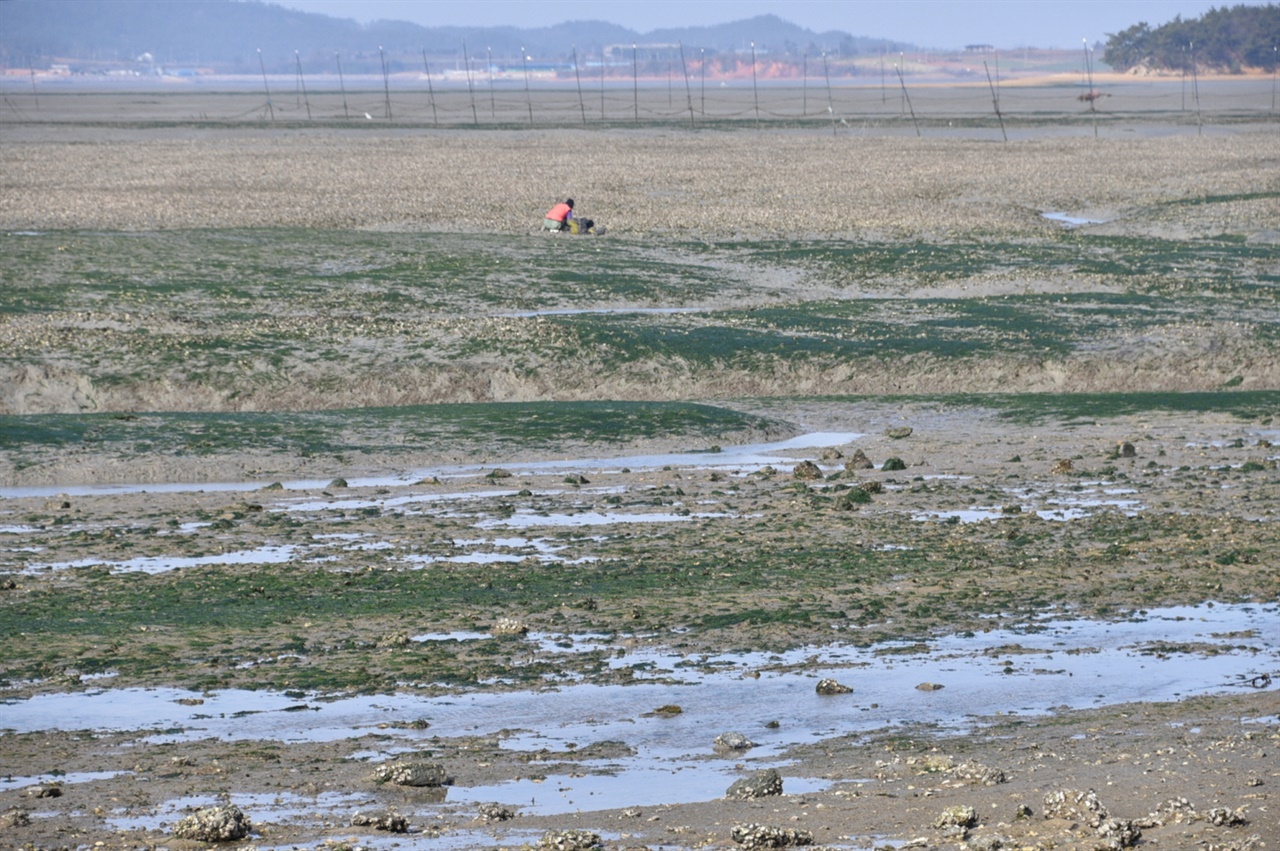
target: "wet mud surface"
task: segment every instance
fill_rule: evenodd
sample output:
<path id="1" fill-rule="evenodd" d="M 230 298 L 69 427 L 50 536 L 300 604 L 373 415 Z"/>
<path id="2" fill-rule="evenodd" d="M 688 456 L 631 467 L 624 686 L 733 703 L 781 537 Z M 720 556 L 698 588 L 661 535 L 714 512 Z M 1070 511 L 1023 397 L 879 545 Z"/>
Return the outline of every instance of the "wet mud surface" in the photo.
<path id="1" fill-rule="evenodd" d="M 1250 120 L 1194 131 L 1144 119 L 1102 132 L 1023 125 L 1009 146 L 968 131 L 917 140 L 878 132 L 596 131 L 154 125 L 157 115 L 78 119 L 70 98 L 56 121 L 4 120 L 0 332 L 0 586 L 0 846 L 19 848 L 195 848 L 354 849 L 825 847 L 1080 851 L 1123 847 L 1249 851 L 1280 847 L 1274 788 L 1280 781 L 1280 512 L 1274 133 Z M 570 188 L 610 230 L 600 241 L 562 241 L 530 232 L 547 201 Z"/>

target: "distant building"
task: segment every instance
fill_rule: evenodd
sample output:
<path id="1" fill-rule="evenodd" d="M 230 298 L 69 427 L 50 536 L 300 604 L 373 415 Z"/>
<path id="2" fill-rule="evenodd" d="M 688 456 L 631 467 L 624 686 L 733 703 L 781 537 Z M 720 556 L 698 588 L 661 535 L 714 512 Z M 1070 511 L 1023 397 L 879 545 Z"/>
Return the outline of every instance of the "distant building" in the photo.
<path id="1" fill-rule="evenodd" d="M 670 44 L 616 44 L 604 46 L 604 55 L 608 63 L 613 64 L 630 63 L 633 59 L 642 63 L 679 61 L 681 57 L 681 46 L 677 43 Z"/>
<path id="2" fill-rule="evenodd" d="M 995 53 L 995 46 L 988 44 L 971 44 L 964 47 L 964 51 L 967 53 Z"/>

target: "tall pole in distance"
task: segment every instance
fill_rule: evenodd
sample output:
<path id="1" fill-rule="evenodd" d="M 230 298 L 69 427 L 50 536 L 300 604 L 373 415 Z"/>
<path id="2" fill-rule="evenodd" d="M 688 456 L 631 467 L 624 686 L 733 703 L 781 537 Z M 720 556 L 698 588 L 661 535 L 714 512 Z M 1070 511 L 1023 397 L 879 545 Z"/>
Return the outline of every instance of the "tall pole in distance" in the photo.
<path id="1" fill-rule="evenodd" d="M 583 96 L 579 66 L 576 51 L 576 44 L 573 48 L 573 61 L 581 114 L 583 124 L 586 126 L 587 122 L 585 115 L 585 106 Z"/>
<path id="2" fill-rule="evenodd" d="M 1000 108 L 998 95 L 995 86 L 992 82 L 991 74 L 984 59 L 984 69 L 986 70 L 989 86 L 991 90 L 994 110 L 1000 124 L 1003 139 L 1007 143 L 1007 136 Z"/>
<path id="3" fill-rule="evenodd" d="M 834 111 L 834 107 L 830 81 L 827 53 L 824 51 L 822 55 L 825 81 L 828 98 L 828 110 L 832 124 L 833 136 L 837 135 L 836 119 Z"/>
<path id="4" fill-rule="evenodd" d="M 534 122 L 531 101 L 528 66 L 528 56 L 523 45 L 521 51 L 524 75 L 526 99 L 530 124 L 532 126 Z"/>
<path id="5" fill-rule="evenodd" d="M 605 96 L 605 73 L 606 59 L 603 46 L 602 45 L 601 52 L 600 83 L 600 103 L 601 119 L 603 123 L 606 119 Z"/>
<path id="6" fill-rule="evenodd" d="M 491 47 L 486 47 L 487 66 L 491 105 L 491 118 L 496 120 L 496 110 L 494 96 L 494 89 L 493 68 L 491 52 Z"/>
<path id="7" fill-rule="evenodd" d="M 633 42 L 633 99 L 634 121 L 638 124 L 638 66 L 637 45 Z"/>
<path id="8" fill-rule="evenodd" d="M 425 48 L 423 48 L 422 53 L 429 94 L 429 101 L 431 106 L 433 118 L 433 125 L 438 127 L 438 119 L 429 65 Z"/>
<path id="9" fill-rule="evenodd" d="M 383 48 L 380 44 L 379 49 L 382 72 L 384 80 L 384 91 L 386 115 L 389 121 L 392 120 L 392 115 L 389 92 L 388 68 Z"/>
<path id="10" fill-rule="evenodd" d="M 921 133 L 913 108 L 910 101 L 901 67 L 899 65 L 897 72 L 900 82 L 903 98 L 910 112 L 917 136 L 920 137 Z"/>
<path id="11" fill-rule="evenodd" d="M 753 95 L 756 129 L 760 130 L 760 121 L 756 72 L 756 57 L 754 40 L 751 43 L 752 69 Z"/>
<path id="12" fill-rule="evenodd" d="M 300 62 L 299 50 L 295 50 L 295 57 L 297 68 L 298 78 L 302 96 L 305 104 L 309 122 L 312 118 L 309 102 L 309 97 L 306 90 L 305 81 Z"/>
<path id="13" fill-rule="evenodd" d="M 705 48 L 700 48 L 700 112 L 704 119 L 706 115 L 705 106 L 705 87 L 706 67 Z"/>
<path id="14" fill-rule="evenodd" d="M 271 119 L 274 120 L 274 111 L 271 98 L 263 57 L 260 49 L 257 49 L 258 55 L 267 101 L 266 103 Z M 33 78 L 33 89 L 34 87 L 34 76 Z"/>
<path id="15" fill-rule="evenodd" d="M 692 103 L 689 77 L 685 60 L 682 41 L 679 43 L 682 68 L 686 91 L 687 104 L 689 113 L 691 129 L 695 129 L 694 114 Z"/>
<path id="16" fill-rule="evenodd" d="M 1198 71 L 1194 54 L 1194 43 L 1192 40 L 1189 44 L 1193 85 L 1193 99 L 1195 104 L 1197 121 L 1197 134 L 1202 136 L 1202 120 L 1198 89 Z"/>
<path id="17" fill-rule="evenodd" d="M 802 55 L 802 118 L 807 116 L 807 48 Z"/>
<path id="18" fill-rule="evenodd" d="M 347 100 L 345 92 L 345 84 L 340 57 L 340 52 L 335 51 L 335 56 L 340 82 L 340 89 L 342 94 L 344 111 L 344 118 L 349 120 L 349 112 Z M 425 50 L 424 52 L 424 62 L 425 60 Z"/>
<path id="19" fill-rule="evenodd" d="M 1273 74 L 1272 97 L 1271 110 L 1274 114 L 1276 110 L 1276 90 L 1277 68 L 1277 45 L 1273 44 Z"/>
<path id="20" fill-rule="evenodd" d="M 478 127 L 478 115 L 476 107 L 475 96 L 472 75 L 469 60 L 469 56 L 466 45 L 465 40 L 463 40 L 462 45 L 464 56 L 464 68 L 473 116 L 473 123 Z"/>

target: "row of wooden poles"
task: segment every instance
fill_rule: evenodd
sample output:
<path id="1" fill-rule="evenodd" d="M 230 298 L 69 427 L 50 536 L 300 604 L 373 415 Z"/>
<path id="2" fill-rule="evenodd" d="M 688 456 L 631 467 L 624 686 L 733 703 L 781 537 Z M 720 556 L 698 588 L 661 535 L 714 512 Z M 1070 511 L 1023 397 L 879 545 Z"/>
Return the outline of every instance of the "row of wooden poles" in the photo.
<path id="1" fill-rule="evenodd" d="M 1086 102 L 1097 134 L 1097 115 L 1096 102 L 1102 95 L 1094 89 L 1092 53 L 1086 42 L 1084 47 L 1085 89 L 1078 99 Z M 691 77 L 682 43 L 679 50 L 687 116 L 691 127 L 697 127 Z M 464 41 L 462 45 L 466 81 L 472 122 L 478 126 L 480 122 L 471 58 Z M 997 83 L 986 60 L 982 62 L 990 93 L 993 111 L 1005 140 L 1007 136 Z M 917 135 L 922 134 L 901 65 L 895 63 L 894 70 L 905 111 L 909 114 Z M 389 68 L 384 50 L 379 45 L 379 56 L 383 85 L 383 110 L 387 120 L 394 120 L 392 105 Z M 751 77 L 754 120 L 758 129 L 762 121 L 755 44 L 751 42 Z M 638 46 L 632 45 L 632 121 L 640 122 Z M 439 126 L 439 112 L 430 64 L 424 48 L 422 58 L 433 125 Z M 838 115 L 834 107 L 828 57 L 825 52 L 821 55 L 827 102 L 833 133 L 837 131 Z M 580 119 L 585 126 L 588 122 L 586 103 L 576 46 L 572 56 Z M 521 52 L 525 98 L 524 103 L 530 126 L 535 123 L 528 64 L 530 58 L 522 47 Z M 313 118 L 299 51 L 295 51 L 296 80 L 300 99 L 305 105 L 308 121 Z M 266 98 L 265 112 L 274 120 L 275 111 L 265 64 L 259 49 L 259 61 Z M 345 118 L 351 117 L 340 53 L 335 55 Z M 1190 63 L 1197 127 L 1202 125 L 1197 71 L 1194 60 Z M 700 63 L 700 97 L 705 118 L 706 62 Z M 492 57 L 488 59 L 491 113 L 494 109 L 493 96 Z M 602 117 L 604 112 L 604 64 L 602 55 L 600 83 Z M 1275 72 L 1273 68 L 1272 91 L 1272 112 L 1276 107 Z M 806 56 L 804 80 L 807 89 L 808 73 Z M 1185 75 L 1184 71 L 1184 106 L 1185 110 Z M 882 67 L 882 91 L 884 86 Z"/>

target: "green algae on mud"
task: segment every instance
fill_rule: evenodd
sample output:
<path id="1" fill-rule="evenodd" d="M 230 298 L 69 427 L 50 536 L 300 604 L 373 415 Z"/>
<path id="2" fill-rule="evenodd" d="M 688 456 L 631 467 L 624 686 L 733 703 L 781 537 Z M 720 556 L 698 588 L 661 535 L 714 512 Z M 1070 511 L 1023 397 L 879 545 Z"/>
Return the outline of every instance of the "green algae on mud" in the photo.
<path id="1" fill-rule="evenodd" d="M 719 444 L 755 442 L 788 432 L 787 424 L 717 406 L 678 402 L 529 402 L 413 406 L 289 412 L 92 414 L 0 415 L 0 450 L 14 473 L 48 462 L 70 452 L 93 451 L 100 462 L 155 456 L 198 459 L 233 454 L 323 459 L 327 466 L 368 456 L 388 458 L 414 456 L 420 460 L 447 445 L 453 456 L 518 450 L 527 454 L 552 454 L 565 445 L 593 444 L 603 448 L 657 438 L 683 441 L 691 451 Z"/>
<path id="2" fill-rule="evenodd" d="M 573 241 L 514 235 L 311 231 L 282 228 L 256 231 L 60 232 L 3 235 L 0 270 L 10 285 L 0 295 L 1 334 L 10 358 L 0 409 L 15 413 L 172 410 L 284 410 L 543 398 L 723 398 L 825 384 L 851 391 L 938 390 L 970 376 L 974 391 L 1017 383 L 1027 391 L 1060 384 L 1062 368 L 1079 376 L 1060 389 L 1103 390 L 1120 380 L 1110 374 L 1118 357 L 1136 365 L 1137 389 L 1209 390 L 1237 377 L 1244 388 L 1270 386 L 1280 366 L 1276 247 L 1217 238 L 1179 240 L 1048 231 L 1038 239 L 892 242 L 830 239 L 797 242 Z"/>

